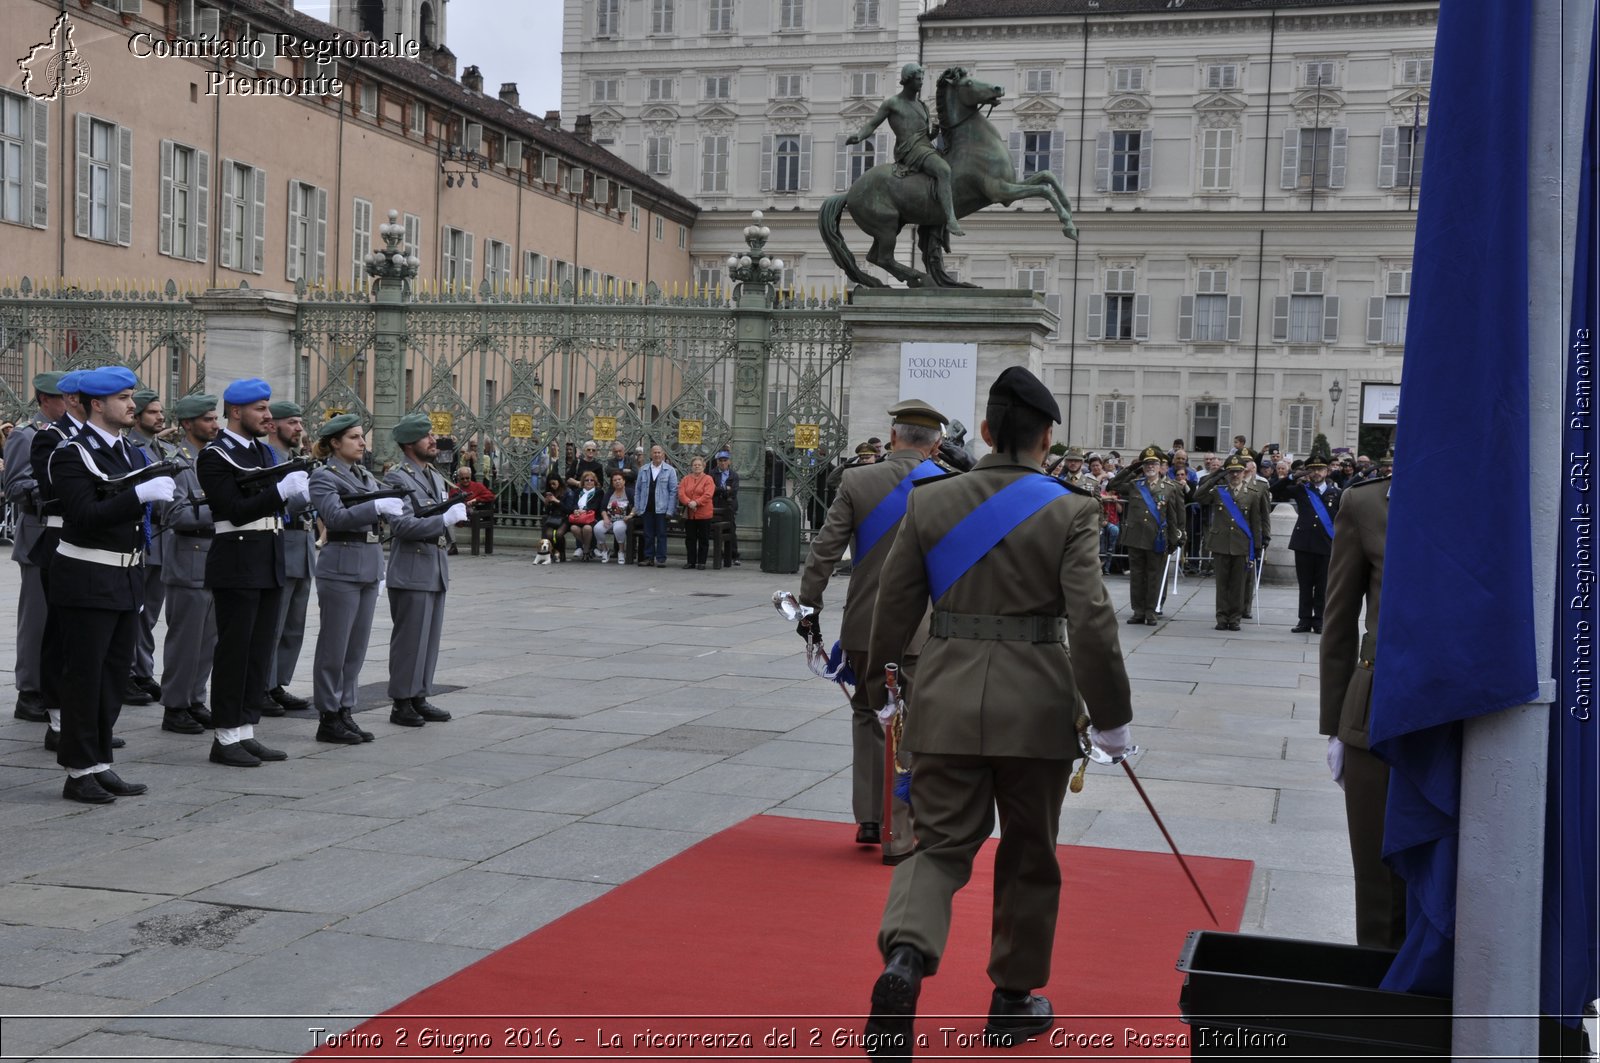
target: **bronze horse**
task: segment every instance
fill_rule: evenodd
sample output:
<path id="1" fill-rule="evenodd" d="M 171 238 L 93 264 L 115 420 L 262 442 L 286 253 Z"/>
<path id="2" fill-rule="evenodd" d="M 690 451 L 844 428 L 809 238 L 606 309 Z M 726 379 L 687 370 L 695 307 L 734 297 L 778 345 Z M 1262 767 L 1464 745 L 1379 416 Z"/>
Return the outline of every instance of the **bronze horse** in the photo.
<path id="1" fill-rule="evenodd" d="M 897 176 L 893 162 L 874 166 L 845 191 L 825 199 L 818 217 L 819 230 L 834 262 L 855 282 L 876 288 L 886 285 L 863 270 L 841 236 L 840 219 L 847 208 L 856 225 L 873 239 L 866 259 L 912 287 L 973 287 L 951 278 L 941 264 L 950 244 L 931 178 L 921 174 Z M 1068 239 L 1078 239 L 1067 195 L 1055 175 L 1044 169 L 1018 182 L 1011 153 L 1000 133 L 980 110 L 986 106 L 992 108 L 1003 96 L 1003 88 L 974 80 L 963 68 L 953 67 L 940 74 L 936 91 L 937 112 L 950 170 L 955 213 L 959 219 L 992 204 L 1008 205 L 1023 198 L 1043 198 L 1053 208 Z M 926 273 L 896 262 L 895 247 L 901 228 L 916 225 Z"/>

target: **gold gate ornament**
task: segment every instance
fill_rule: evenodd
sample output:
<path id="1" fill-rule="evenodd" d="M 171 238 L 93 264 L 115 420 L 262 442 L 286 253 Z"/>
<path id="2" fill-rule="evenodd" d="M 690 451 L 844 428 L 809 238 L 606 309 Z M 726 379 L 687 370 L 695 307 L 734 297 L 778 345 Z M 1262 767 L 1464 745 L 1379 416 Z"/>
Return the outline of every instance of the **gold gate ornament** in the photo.
<path id="1" fill-rule="evenodd" d="M 597 416 L 593 418 L 592 434 L 594 439 L 599 442 L 607 442 L 615 440 L 617 436 L 618 418 L 608 416 Z"/>
<path id="2" fill-rule="evenodd" d="M 432 433 L 436 436 L 448 436 L 452 434 L 453 428 L 453 414 L 447 411 L 442 412 L 433 412 L 429 413 Z"/>
<path id="3" fill-rule="evenodd" d="M 816 450 L 820 445 L 820 424 L 800 424 L 796 423 L 794 427 L 794 445 L 796 450 Z"/>
<path id="4" fill-rule="evenodd" d="M 697 419 L 679 420 L 678 445 L 701 445 L 703 441 L 703 435 L 704 421 Z"/>
<path id="5" fill-rule="evenodd" d="M 533 435 L 533 418 L 531 414 L 523 413 L 512 413 L 509 418 L 508 436 L 512 439 L 531 439 Z"/>

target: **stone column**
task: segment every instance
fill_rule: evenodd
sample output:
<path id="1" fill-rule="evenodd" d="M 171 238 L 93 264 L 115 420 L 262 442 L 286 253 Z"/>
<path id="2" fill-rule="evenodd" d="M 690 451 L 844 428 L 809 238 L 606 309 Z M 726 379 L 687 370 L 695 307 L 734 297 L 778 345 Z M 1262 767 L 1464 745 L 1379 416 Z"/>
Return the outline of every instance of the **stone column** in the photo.
<path id="1" fill-rule="evenodd" d="M 771 327 L 771 310 L 767 286 L 760 284 L 747 284 L 742 287 L 735 311 L 736 349 L 735 388 L 732 430 L 733 465 L 740 477 L 738 501 L 737 533 L 741 558 L 760 559 L 765 459 L 763 435 L 766 406 L 768 352 Z"/>
<path id="2" fill-rule="evenodd" d="M 1022 365 L 1043 379 L 1044 337 L 1055 328 L 1059 317 L 1047 308 L 1041 295 L 1030 290 L 856 288 L 841 315 L 853 330 L 849 375 L 850 409 L 848 440 L 850 447 L 875 435 L 887 440 L 889 423 L 884 411 L 903 397 L 900 393 L 903 342 L 976 343 L 978 360 L 973 410 L 941 410 L 964 424 L 975 455 L 987 452 L 978 431 L 988 390 L 1006 366 Z"/>
<path id="3" fill-rule="evenodd" d="M 269 382 L 274 399 L 295 397 L 295 348 L 293 335 L 297 321 L 297 301 L 294 294 L 254 289 L 210 289 L 190 300 L 204 316 L 206 340 L 205 365 L 205 391 L 220 396 L 230 381 L 257 376 Z"/>
<path id="4" fill-rule="evenodd" d="M 374 279 L 376 295 L 373 365 L 372 435 L 370 441 L 376 467 L 400 457 L 392 429 L 404 413 L 402 388 L 404 351 L 407 332 L 406 289 L 408 282 L 401 278 L 386 277 Z"/>

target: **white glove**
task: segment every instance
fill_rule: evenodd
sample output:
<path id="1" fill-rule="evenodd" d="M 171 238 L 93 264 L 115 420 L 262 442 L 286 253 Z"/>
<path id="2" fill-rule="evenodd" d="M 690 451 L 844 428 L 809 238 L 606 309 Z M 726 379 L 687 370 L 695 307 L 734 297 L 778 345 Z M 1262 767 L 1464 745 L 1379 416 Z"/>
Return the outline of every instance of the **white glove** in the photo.
<path id="1" fill-rule="evenodd" d="M 1132 745 L 1129 725 L 1125 724 L 1113 729 L 1102 731 L 1091 725 L 1088 730 L 1089 739 L 1096 749 L 1113 758 L 1124 755 Z"/>
<path id="2" fill-rule="evenodd" d="M 278 483 L 277 490 L 282 500 L 289 501 L 295 498 L 306 498 L 309 494 L 309 488 L 308 484 L 309 476 L 305 471 L 297 471 L 286 474 Z"/>
<path id="3" fill-rule="evenodd" d="M 171 502 L 175 495 L 175 480 L 170 477 L 156 477 L 133 486 L 136 496 L 141 503 L 162 502 Z"/>
<path id="4" fill-rule="evenodd" d="M 404 503 L 401 498 L 385 498 L 375 499 L 375 505 L 381 517 L 391 518 L 401 515 L 404 511 Z"/>
<path id="5" fill-rule="evenodd" d="M 443 516 L 445 526 L 452 526 L 466 522 L 468 518 L 467 508 L 464 504 L 456 503 L 446 510 Z"/>
<path id="6" fill-rule="evenodd" d="M 1329 736 L 1327 750 L 1326 759 L 1332 780 L 1343 790 L 1344 786 L 1343 774 L 1345 745 L 1337 736 Z"/>

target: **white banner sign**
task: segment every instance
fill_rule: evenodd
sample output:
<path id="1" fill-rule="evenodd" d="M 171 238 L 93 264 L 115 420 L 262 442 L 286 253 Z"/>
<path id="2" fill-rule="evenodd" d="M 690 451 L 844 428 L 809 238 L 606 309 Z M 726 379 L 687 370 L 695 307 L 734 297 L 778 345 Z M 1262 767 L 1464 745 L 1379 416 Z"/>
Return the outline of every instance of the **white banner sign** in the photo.
<path id="1" fill-rule="evenodd" d="M 903 342 L 901 346 L 900 400 L 915 398 L 926 402 L 952 420 L 959 420 L 966 426 L 969 436 L 976 436 L 976 385 L 978 345 L 974 343 Z"/>
<path id="2" fill-rule="evenodd" d="M 1398 424 L 1400 395 L 1401 387 L 1397 384 L 1384 384 L 1364 383 L 1362 387 L 1361 404 L 1361 424 L 1366 425 L 1381 425 L 1394 426 Z"/>

